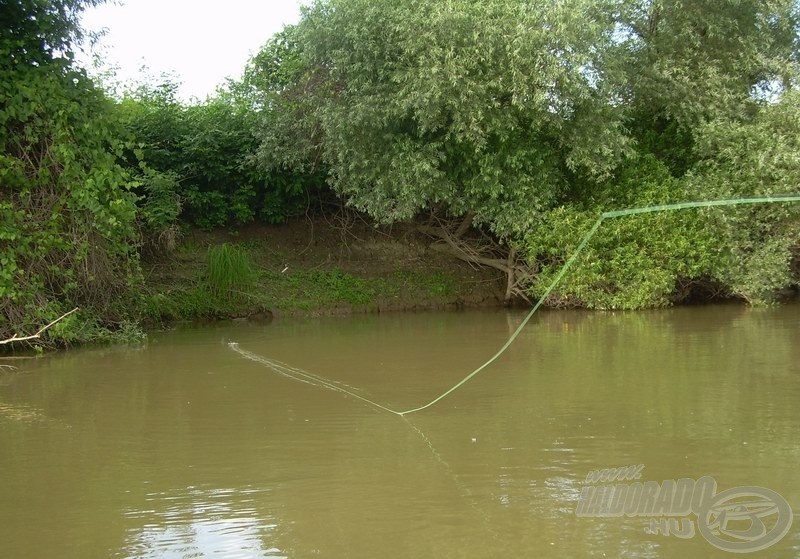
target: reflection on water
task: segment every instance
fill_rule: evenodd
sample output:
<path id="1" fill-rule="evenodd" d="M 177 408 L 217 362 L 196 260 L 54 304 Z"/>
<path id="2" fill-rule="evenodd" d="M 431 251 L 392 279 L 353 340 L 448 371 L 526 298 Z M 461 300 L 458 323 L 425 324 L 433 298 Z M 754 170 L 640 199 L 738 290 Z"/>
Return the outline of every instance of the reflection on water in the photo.
<path id="1" fill-rule="evenodd" d="M 129 518 L 143 525 L 130 533 L 125 544 L 125 552 L 130 559 L 156 557 L 164 559 L 205 556 L 211 556 L 226 559 L 247 558 L 286 558 L 277 548 L 264 549 L 264 541 L 269 540 L 269 534 L 277 525 L 259 517 L 257 511 L 251 506 L 260 489 L 218 489 L 206 490 L 190 487 L 160 493 L 148 494 L 146 498 L 151 507 L 149 510 L 134 510 L 127 513 Z"/>
<path id="2" fill-rule="evenodd" d="M 726 306 L 645 313 L 544 312 L 535 317 L 512 347 L 490 367 L 434 407 L 404 419 L 331 389 L 319 388 L 320 377 L 393 409 L 408 409 L 431 400 L 497 351 L 519 322 L 521 313 L 481 312 L 375 316 L 191 328 L 155 334 L 144 347 L 81 350 L 27 362 L 0 383 L 0 535 L 4 557 L 29 558 L 361 557 L 610 557 L 683 558 L 730 557 L 698 536 L 687 540 L 646 533 L 648 518 L 579 518 L 574 511 L 589 471 L 644 463 L 643 480 L 714 477 L 721 489 L 756 484 L 778 491 L 796 510 L 800 503 L 800 338 L 800 307 L 759 310 Z M 800 533 L 797 525 L 763 556 L 799 559 Z M 245 359 L 228 347 L 234 341 L 261 360 Z M 297 371 L 311 372 L 314 382 L 297 382 Z"/>

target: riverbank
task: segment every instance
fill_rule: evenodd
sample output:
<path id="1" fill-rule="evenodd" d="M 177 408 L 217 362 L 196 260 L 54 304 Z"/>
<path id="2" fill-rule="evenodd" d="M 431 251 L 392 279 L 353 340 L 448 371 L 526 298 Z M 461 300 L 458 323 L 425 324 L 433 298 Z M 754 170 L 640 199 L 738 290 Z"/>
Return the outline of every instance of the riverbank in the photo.
<path id="1" fill-rule="evenodd" d="M 229 319 L 259 320 L 279 316 L 319 316 L 357 313 L 495 307 L 502 303 L 504 278 L 494 270 L 475 268 L 429 247 L 431 241 L 409 226 L 379 229 L 362 222 L 351 223 L 346 227 L 331 222 L 298 218 L 282 225 L 259 225 L 208 232 L 197 230 L 186 231 L 171 252 L 143 259 L 146 289 L 143 309 L 145 325 L 156 326 L 175 321 Z"/>
<path id="2" fill-rule="evenodd" d="M 28 342 L 28 347 L 0 347 L 5 350 L 43 349 L 97 342 L 135 342 L 144 338 L 148 330 L 159 330 L 175 323 L 226 320 L 262 321 L 285 316 L 309 317 L 411 311 L 497 308 L 503 304 L 507 277 L 491 267 L 475 268 L 444 252 L 431 248 L 431 240 L 412 225 L 378 228 L 357 219 L 343 227 L 340 221 L 300 218 L 281 225 L 255 225 L 206 231 L 190 228 L 177 237 L 172 249 L 143 254 L 141 262 L 142 276 L 131 295 L 115 311 L 116 319 L 103 322 L 101 315 L 82 309 L 50 328 L 45 337 Z M 693 296 L 680 296 L 680 305 L 724 300 L 719 291 L 706 293 L 696 290 Z M 786 290 L 781 298 L 796 297 L 796 290 Z M 34 332 L 39 324 L 21 333 Z"/>

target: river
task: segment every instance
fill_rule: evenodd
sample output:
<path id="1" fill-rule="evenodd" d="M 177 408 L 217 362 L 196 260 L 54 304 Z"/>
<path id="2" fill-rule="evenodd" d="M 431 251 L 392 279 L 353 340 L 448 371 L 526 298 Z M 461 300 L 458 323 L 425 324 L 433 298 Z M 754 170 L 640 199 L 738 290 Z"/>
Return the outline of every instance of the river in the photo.
<path id="1" fill-rule="evenodd" d="M 397 411 L 417 407 L 445 391 L 497 351 L 525 315 L 519 312 L 489 311 L 380 315 L 187 327 L 152 334 L 142 346 L 79 349 L 12 363 L 19 369 L 0 374 L 0 556 L 12 558 L 378 558 L 610 557 L 689 558 L 732 557 L 698 531 L 686 539 L 653 530 L 652 515 L 575 514 L 588 485 L 590 471 L 640 465 L 638 482 L 713 477 L 719 491 L 744 486 L 768 487 L 796 510 L 800 507 L 800 305 L 763 309 L 726 305 L 631 313 L 548 311 L 537 314 L 505 354 L 459 389 L 424 411 L 401 417 L 331 387 L 338 387 Z M 800 558 L 800 518 L 782 538 L 754 556 Z M 292 366 L 288 376 L 268 366 L 272 359 Z M 694 528 L 704 521 L 694 512 L 682 515 Z M 787 519 L 768 518 L 767 529 Z M 323 384 L 302 373 L 326 378 Z"/>

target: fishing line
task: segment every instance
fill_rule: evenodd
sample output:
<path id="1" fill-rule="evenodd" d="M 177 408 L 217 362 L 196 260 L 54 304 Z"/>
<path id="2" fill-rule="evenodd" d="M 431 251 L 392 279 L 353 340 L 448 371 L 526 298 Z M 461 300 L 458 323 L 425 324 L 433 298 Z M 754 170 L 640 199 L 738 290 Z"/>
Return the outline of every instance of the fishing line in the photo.
<path id="1" fill-rule="evenodd" d="M 311 378 L 319 383 L 329 383 L 356 391 L 363 392 L 360 388 L 354 387 L 338 380 L 330 380 L 310 372 L 306 370 L 297 368 L 277 360 L 260 357 L 264 364 L 283 375 L 289 377 L 293 377 L 293 375 L 297 375 Z M 312 382 L 304 381 L 310 383 Z"/>
<path id="2" fill-rule="evenodd" d="M 352 390 L 340 386 L 329 380 L 304 370 L 292 367 L 288 367 L 284 366 L 277 361 L 273 361 L 241 348 L 237 342 L 231 342 L 227 345 L 242 356 L 252 361 L 262 364 L 283 376 L 297 381 L 302 382 L 351 396 L 384 411 L 397 415 L 403 415 L 399 412 L 391 409 L 356 393 Z"/>
<path id="3" fill-rule="evenodd" d="M 325 378 L 285 364 L 267 359 L 242 349 L 236 342 L 228 343 L 229 347 L 244 357 L 263 364 L 284 376 L 348 395 L 384 411 L 403 417 L 426 409 L 434 405 L 461 387 L 495 361 L 508 349 L 573 264 L 605 220 L 641 214 L 697 208 L 789 202 L 800 202 L 800 194 L 786 194 L 773 196 L 699 201 L 659 205 L 604 212 L 599 216 L 539 299 L 505 343 L 494 355 L 450 388 L 424 405 L 402 411 L 392 409 L 354 392 Z"/>
<path id="4" fill-rule="evenodd" d="M 334 385 L 331 381 L 302 369 L 290 366 L 280 361 L 266 358 L 243 349 L 235 342 L 229 342 L 228 346 L 245 358 L 268 367 L 281 376 L 318 387 L 358 397 L 354 394 L 347 390 L 343 390 L 341 386 Z M 403 420 L 423 441 L 435 460 L 445 471 L 463 496 L 468 499 L 471 506 L 480 513 L 484 523 L 494 539 L 498 539 L 498 534 L 492 530 L 485 512 L 477 505 L 473 494 L 459 479 L 452 467 L 442 456 L 434 446 L 432 442 L 420 428 L 411 422 L 409 418 L 401 416 Z M 359 398 L 383 410 L 397 413 L 366 398 Z M 3 412 L 2 403 L 0 403 L 0 412 Z M 350 388 L 355 388 L 336 382 Z"/>

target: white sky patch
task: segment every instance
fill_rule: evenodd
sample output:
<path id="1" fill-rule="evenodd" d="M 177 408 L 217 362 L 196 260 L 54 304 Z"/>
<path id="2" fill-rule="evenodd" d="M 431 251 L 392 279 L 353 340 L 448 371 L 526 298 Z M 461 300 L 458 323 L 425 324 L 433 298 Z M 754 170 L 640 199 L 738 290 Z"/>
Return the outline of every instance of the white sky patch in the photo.
<path id="1" fill-rule="evenodd" d="M 150 81 L 152 77 L 167 73 L 174 75 L 181 84 L 179 94 L 185 101 L 194 98 L 203 99 L 228 77 L 239 78 L 246 63 L 274 33 L 281 30 L 284 25 L 299 22 L 301 4 L 308 4 L 308 0 L 228 0 L 211 2 L 194 0 L 127 0 L 120 4 L 106 4 L 84 12 L 83 25 L 87 30 L 98 31 L 105 28 L 106 34 L 95 48 L 94 53 L 102 58 L 103 64 L 98 70 L 116 69 L 117 80 L 124 82 Z M 78 59 L 85 67 L 92 67 L 91 57 L 85 54 Z M 148 69 L 142 74 L 142 66 Z"/>

